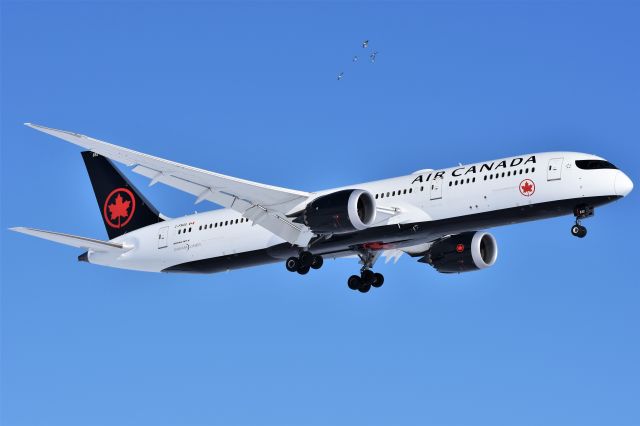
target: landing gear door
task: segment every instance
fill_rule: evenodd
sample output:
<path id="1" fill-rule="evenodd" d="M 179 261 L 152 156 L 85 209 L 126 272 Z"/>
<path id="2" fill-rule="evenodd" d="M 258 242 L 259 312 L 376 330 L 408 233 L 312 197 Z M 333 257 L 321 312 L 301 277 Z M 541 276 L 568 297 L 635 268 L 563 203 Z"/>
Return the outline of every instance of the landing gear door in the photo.
<path id="1" fill-rule="evenodd" d="M 158 249 L 163 249 L 168 247 L 168 239 L 169 227 L 165 227 L 160 229 L 158 239 Z"/>
<path id="2" fill-rule="evenodd" d="M 563 158 L 554 158 L 549 160 L 548 169 L 548 181 L 560 180 L 562 172 Z"/>
<path id="3" fill-rule="evenodd" d="M 443 179 L 441 178 L 437 178 L 432 181 L 430 188 L 430 199 L 433 200 L 437 200 L 442 198 L 442 187 Z"/>

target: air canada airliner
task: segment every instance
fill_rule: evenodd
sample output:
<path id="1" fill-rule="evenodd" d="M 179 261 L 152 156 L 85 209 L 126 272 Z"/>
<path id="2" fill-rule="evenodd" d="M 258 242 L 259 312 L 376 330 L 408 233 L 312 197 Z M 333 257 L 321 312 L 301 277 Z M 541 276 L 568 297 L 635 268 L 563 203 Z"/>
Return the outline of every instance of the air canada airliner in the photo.
<path id="1" fill-rule="evenodd" d="M 567 215 L 575 216 L 570 234 L 583 239 L 588 232 L 581 221 L 594 215 L 594 209 L 626 196 L 634 189 L 631 179 L 611 163 L 595 155 L 571 152 L 553 152 L 535 153 L 436 170 L 424 169 L 405 176 L 314 192 L 308 192 L 262 184 L 197 168 L 138 152 L 79 134 L 26 123 L 30 127 L 82 147 L 82 154 L 108 236 L 107 241 L 24 227 L 10 228 L 15 231 L 86 250 L 78 259 L 92 264 L 139 271 L 174 273 L 214 273 L 279 262 L 290 272 L 304 275 L 321 268 L 325 259 L 358 258 L 360 273 L 347 279 L 349 289 L 365 293 L 384 284 L 384 276 L 372 270 L 382 256 L 388 262 L 406 254 L 442 273 L 459 273 L 484 269 L 494 265 L 498 255 L 498 241 L 486 230 L 493 227 Z M 193 195 L 197 204 L 207 200 L 224 208 L 177 218 L 163 216 L 111 162 L 121 163 L 151 180 L 149 186 L 161 183 Z"/>

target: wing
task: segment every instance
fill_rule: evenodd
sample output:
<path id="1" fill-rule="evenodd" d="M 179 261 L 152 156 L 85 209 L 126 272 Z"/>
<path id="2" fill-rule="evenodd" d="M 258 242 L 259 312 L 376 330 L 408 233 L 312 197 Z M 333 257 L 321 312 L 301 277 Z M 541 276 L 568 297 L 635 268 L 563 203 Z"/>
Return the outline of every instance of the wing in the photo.
<path id="1" fill-rule="evenodd" d="M 93 250 L 97 252 L 116 252 L 123 253 L 129 250 L 122 245 L 123 244 L 102 241 L 89 238 L 76 236 L 57 232 L 41 230 L 23 227 L 15 227 L 10 229 L 10 230 L 62 244 L 74 247 Z"/>
<path id="2" fill-rule="evenodd" d="M 25 122 L 27 126 L 59 138 L 131 167 L 133 171 L 151 179 L 150 186 L 160 182 L 196 196 L 196 204 L 206 200 L 237 211 L 254 223 L 265 228 L 289 243 L 305 247 L 314 236 L 308 227 L 291 221 L 286 214 L 309 199 L 310 193 L 267 185 L 224 175 L 167 160 L 108 143 L 80 134 L 46 127 Z"/>

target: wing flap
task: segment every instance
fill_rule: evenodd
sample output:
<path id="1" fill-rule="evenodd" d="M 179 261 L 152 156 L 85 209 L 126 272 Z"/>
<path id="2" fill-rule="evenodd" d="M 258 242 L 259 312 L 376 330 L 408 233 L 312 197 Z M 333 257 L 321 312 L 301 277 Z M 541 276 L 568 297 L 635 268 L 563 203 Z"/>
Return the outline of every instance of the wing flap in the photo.
<path id="1" fill-rule="evenodd" d="M 66 234 L 52 231 L 40 230 L 32 228 L 21 227 L 8 228 L 13 231 L 58 243 L 74 247 L 100 252 L 123 253 L 129 250 L 119 243 L 108 242 L 94 239 Z"/>

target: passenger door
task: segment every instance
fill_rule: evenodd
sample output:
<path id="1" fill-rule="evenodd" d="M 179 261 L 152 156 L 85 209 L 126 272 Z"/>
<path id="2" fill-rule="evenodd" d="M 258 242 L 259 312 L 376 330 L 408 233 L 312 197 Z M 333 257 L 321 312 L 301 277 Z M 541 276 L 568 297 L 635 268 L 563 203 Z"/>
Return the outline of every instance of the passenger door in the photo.
<path id="1" fill-rule="evenodd" d="M 562 172 L 563 158 L 554 158 L 549 160 L 548 169 L 548 181 L 560 180 Z"/>
<path id="2" fill-rule="evenodd" d="M 158 249 L 163 249 L 168 247 L 168 241 L 169 227 L 164 227 L 159 230 L 158 244 Z"/>
<path id="3" fill-rule="evenodd" d="M 442 187 L 443 179 L 441 178 L 437 178 L 432 181 L 430 188 L 430 199 L 433 200 L 437 200 L 442 198 Z"/>

